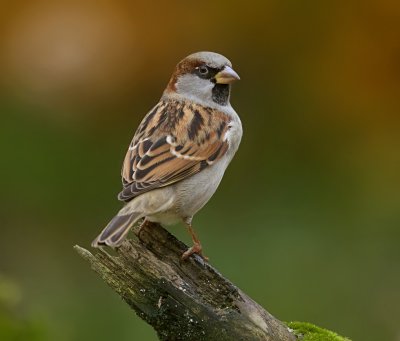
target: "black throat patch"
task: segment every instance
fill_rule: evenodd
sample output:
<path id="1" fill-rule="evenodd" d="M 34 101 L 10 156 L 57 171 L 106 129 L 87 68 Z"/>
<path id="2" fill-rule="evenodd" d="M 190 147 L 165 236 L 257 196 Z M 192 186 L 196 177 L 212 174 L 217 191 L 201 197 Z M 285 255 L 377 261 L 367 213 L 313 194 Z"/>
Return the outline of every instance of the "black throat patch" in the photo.
<path id="1" fill-rule="evenodd" d="M 227 105 L 230 95 L 230 85 L 228 84 L 215 84 L 215 85 L 212 90 L 212 100 L 216 103 L 220 105 Z"/>

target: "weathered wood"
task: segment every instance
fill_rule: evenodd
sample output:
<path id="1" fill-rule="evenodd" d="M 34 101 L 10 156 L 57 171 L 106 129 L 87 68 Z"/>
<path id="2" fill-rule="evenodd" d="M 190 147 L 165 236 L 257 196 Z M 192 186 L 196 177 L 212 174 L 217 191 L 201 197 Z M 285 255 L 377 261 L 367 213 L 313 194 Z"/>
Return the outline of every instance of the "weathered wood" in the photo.
<path id="1" fill-rule="evenodd" d="M 286 326 L 266 311 L 196 254 L 183 262 L 180 257 L 187 247 L 159 225 L 149 223 L 142 230 L 139 237 L 125 241 L 113 256 L 105 249 L 94 254 L 76 245 L 75 250 L 85 259 L 90 262 L 91 266 L 129 305 L 136 313 L 156 330 L 160 340 L 176 341 L 248 340 L 287 341 L 296 339 Z"/>

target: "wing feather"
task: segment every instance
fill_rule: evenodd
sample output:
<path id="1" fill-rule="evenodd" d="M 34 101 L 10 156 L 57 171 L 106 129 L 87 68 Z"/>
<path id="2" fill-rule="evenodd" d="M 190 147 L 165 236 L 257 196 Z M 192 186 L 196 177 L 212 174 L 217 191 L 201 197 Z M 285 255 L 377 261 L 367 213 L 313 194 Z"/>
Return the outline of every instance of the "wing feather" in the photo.
<path id="1" fill-rule="evenodd" d="M 194 104 L 186 104 L 176 101 L 161 101 L 143 120 L 132 141 L 126 154 L 121 173 L 123 184 L 123 189 L 119 195 L 119 200 L 128 201 L 141 194 L 150 190 L 170 185 L 189 177 L 208 167 L 225 155 L 229 146 L 224 137 L 229 128 L 229 116 L 217 110 Z"/>

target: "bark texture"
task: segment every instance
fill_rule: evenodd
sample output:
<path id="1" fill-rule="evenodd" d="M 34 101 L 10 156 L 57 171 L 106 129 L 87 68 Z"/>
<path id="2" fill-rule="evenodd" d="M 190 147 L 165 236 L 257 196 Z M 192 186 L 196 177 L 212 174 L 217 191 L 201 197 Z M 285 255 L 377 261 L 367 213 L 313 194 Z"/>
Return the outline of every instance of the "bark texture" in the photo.
<path id="1" fill-rule="evenodd" d="M 116 252 L 108 250 L 100 250 L 94 254 L 83 248 L 75 246 L 76 251 L 80 254 L 112 289 L 117 292 L 136 313 L 156 330 L 160 340 L 210 341 L 239 340 L 248 340 L 287 341 L 297 339 L 284 324 L 270 314 L 224 277 L 219 272 L 196 255 L 183 262 L 180 257 L 187 247 L 159 225 L 149 223 L 141 230 L 140 237 L 126 240 Z"/>

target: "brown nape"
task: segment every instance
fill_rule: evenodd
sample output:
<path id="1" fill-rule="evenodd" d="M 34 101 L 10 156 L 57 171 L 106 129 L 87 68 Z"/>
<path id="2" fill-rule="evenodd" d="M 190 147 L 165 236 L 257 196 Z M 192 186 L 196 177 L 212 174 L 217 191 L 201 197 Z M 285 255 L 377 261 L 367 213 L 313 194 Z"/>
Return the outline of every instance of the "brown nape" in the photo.
<path id="1" fill-rule="evenodd" d="M 175 92 L 176 90 L 176 83 L 179 77 L 182 75 L 190 73 L 197 67 L 205 63 L 200 60 L 196 59 L 184 59 L 177 65 L 173 74 L 166 88 L 166 92 Z"/>

